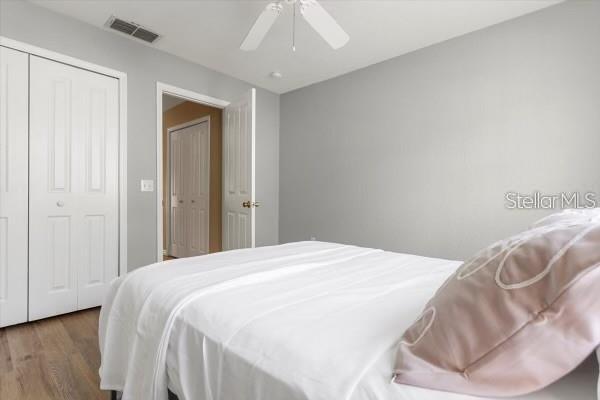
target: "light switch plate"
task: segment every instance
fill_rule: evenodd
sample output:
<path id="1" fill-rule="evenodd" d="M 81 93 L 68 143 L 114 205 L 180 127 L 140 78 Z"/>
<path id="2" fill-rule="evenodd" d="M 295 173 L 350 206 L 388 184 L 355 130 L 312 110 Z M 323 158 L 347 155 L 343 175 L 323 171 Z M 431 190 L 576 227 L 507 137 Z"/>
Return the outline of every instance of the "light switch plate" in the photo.
<path id="1" fill-rule="evenodd" d="M 153 192 L 154 190 L 154 184 L 153 180 L 141 180 L 141 191 L 144 192 Z"/>

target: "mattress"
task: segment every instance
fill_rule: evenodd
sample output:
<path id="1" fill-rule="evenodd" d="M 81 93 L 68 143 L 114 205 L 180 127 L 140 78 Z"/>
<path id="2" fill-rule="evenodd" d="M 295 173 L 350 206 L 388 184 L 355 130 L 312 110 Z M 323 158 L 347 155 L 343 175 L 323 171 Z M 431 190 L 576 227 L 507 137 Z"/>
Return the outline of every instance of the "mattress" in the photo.
<path id="1" fill-rule="evenodd" d="M 391 384 L 387 378 L 390 366 L 393 365 L 395 351 L 390 350 L 383 354 L 377 362 L 361 379 L 350 400 L 489 400 L 491 399 L 444 392 L 405 385 Z M 582 365 L 565 377 L 544 389 L 527 395 L 510 398 L 514 400 L 593 400 L 597 398 L 596 389 L 598 377 L 598 365 L 595 357 L 589 357 Z M 198 377 L 193 372 L 193 368 L 187 356 L 183 357 L 177 351 L 172 351 L 167 358 L 168 362 L 169 386 L 171 392 L 186 394 L 175 397 L 180 400 L 200 399 L 217 399 L 207 395 L 202 390 L 200 386 L 193 383 Z M 269 387 L 277 387 L 284 386 L 284 391 L 288 383 L 272 380 L 262 391 L 262 397 L 255 395 L 247 399 L 282 400 L 288 397 L 278 397 L 282 390 L 270 392 Z M 189 334 L 199 338 L 204 336 L 189 324 L 184 328 Z M 172 342 L 172 347 L 177 349 L 179 335 L 174 335 Z M 249 365 L 243 365 L 248 371 L 253 368 Z M 181 319 L 178 324 L 186 324 Z M 236 384 L 225 381 L 225 384 Z"/>
<path id="2" fill-rule="evenodd" d="M 138 291 L 151 276 L 153 280 L 143 291 L 151 294 L 154 285 L 164 287 L 164 282 L 178 281 L 182 289 L 173 284 L 171 297 L 177 297 L 184 288 L 193 285 L 192 279 L 219 282 L 200 289 L 201 294 L 169 306 L 171 298 L 164 298 L 151 308 L 145 299 L 143 309 L 153 309 L 148 321 L 170 321 L 168 331 L 160 323 L 150 324 L 138 321 L 134 337 L 147 335 L 140 327 L 158 330 L 151 335 L 167 337 L 165 355 L 165 379 L 170 390 L 182 400 L 226 399 L 231 400 L 393 400 L 464 400 L 476 398 L 390 383 L 396 345 L 403 332 L 419 315 L 427 301 L 448 276 L 459 266 L 460 262 L 329 243 L 302 242 L 264 248 L 170 261 L 154 266 L 152 270 L 131 278 L 128 286 Z M 595 399 L 596 379 L 595 363 L 590 363 L 545 390 L 521 398 L 530 400 L 553 399 Z M 130 347 L 138 348 L 140 354 L 154 354 L 152 346 L 131 342 L 110 354 L 111 348 L 104 343 L 102 377 L 104 388 L 120 390 L 127 385 L 128 373 L 110 375 L 105 369 L 105 358 L 121 356 L 120 364 L 139 367 L 139 362 L 122 354 Z M 116 301 L 104 315 L 104 330 L 110 323 L 110 314 L 124 326 L 115 336 L 126 335 L 130 319 Z M 121 285 L 112 292 L 116 299 L 119 290 L 134 290 Z M 147 377 L 149 369 L 132 376 Z M 161 313 L 170 318 L 157 319 Z"/>

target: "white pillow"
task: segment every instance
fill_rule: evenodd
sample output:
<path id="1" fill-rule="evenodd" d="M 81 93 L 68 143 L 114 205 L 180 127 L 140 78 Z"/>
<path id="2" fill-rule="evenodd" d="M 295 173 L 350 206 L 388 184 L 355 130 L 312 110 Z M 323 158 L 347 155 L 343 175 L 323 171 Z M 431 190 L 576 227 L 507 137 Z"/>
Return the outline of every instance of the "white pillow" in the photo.
<path id="1" fill-rule="evenodd" d="M 599 367 L 600 365 L 600 346 L 596 351 Z M 598 385 L 598 389 L 597 398 L 600 400 L 600 377 L 599 375 Z"/>

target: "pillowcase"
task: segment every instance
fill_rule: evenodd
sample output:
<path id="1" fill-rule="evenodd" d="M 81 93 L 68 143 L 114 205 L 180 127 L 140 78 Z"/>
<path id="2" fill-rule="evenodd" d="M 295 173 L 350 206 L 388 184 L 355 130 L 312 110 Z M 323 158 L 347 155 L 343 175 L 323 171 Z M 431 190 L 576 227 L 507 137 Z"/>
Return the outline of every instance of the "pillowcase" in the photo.
<path id="1" fill-rule="evenodd" d="M 428 303 L 421 316 L 402 336 L 397 353 L 394 382 L 435 389 L 481 396 L 513 396 L 525 394 L 545 387 L 574 369 L 600 345 L 600 228 L 600 220 L 587 218 L 579 218 L 568 222 L 540 226 L 489 246 L 464 263 L 442 286 Z"/>

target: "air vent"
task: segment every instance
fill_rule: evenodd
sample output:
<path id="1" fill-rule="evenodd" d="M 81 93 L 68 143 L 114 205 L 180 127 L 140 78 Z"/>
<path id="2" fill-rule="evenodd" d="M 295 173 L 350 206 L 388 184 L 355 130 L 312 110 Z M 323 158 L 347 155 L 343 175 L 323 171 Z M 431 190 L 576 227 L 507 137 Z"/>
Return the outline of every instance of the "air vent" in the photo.
<path id="1" fill-rule="evenodd" d="M 160 36 L 160 35 L 142 27 L 142 26 L 133 22 L 128 22 L 113 16 L 111 16 L 107 22 L 106 26 L 129 36 L 132 36 L 144 41 L 151 43 L 155 42 Z"/>
<path id="2" fill-rule="evenodd" d="M 112 18 L 112 20 L 110 23 L 109 27 L 116 30 L 126 34 L 130 35 L 135 32 L 138 28 L 137 26 L 131 23 L 121 20 L 117 18 Z"/>
<path id="3" fill-rule="evenodd" d="M 131 35 L 137 38 L 151 43 L 155 41 L 159 36 L 159 35 L 155 33 L 140 27 Z"/>

